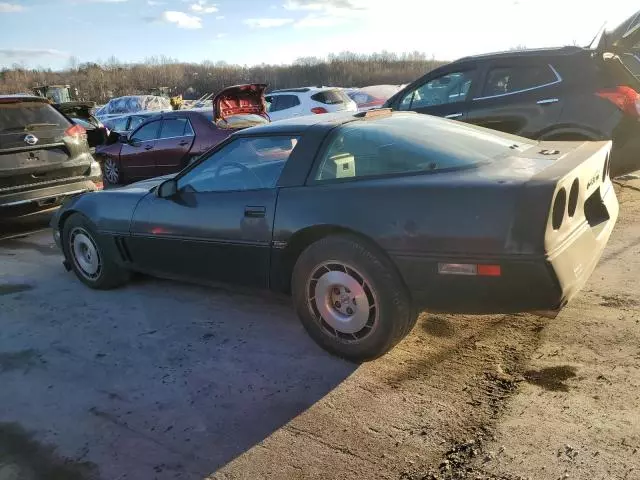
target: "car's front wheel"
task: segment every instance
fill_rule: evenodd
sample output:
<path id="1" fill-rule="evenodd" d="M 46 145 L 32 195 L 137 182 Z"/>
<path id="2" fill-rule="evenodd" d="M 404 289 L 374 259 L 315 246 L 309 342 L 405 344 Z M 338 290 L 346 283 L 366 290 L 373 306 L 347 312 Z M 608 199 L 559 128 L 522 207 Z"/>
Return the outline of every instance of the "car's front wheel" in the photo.
<path id="1" fill-rule="evenodd" d="M 120 167 L 117 161 L 114 158 L 108 157 L 103 160 L 103 177 L 105 181 L 109 184 L 113 185 L 117 185 L 121 183 L 121 172 Z"/>
<path id="2" fill-rule="evenodd" d="M 292 293 L 298 315 L 309 334 L 318 344 L 330 352 L 347 359 L 355 361 L 371 360 L 387 352 L 409 332 L 415 323 L 417 317 L 412 307 L 408 292 L 391 261 L 373 246 L 351 235 L 337 235 L 323 238 L 309 246 L 298 259 L 295 265 L 292 278 Z"/>
<path id="3" fill-rule="evenodd" d="M 70 216 L 64 223 L 62 231 L 62 243 L 65 255 L 71 265 L 72 270 L 80 280 L 91 288 L 100 289 L 109 289 L 124 284 L 129 278 L 129 273 L 118 266 L 106 253 L 102 245 L 103 240 L 96 234 L 95 230 L 86 217 L 76 213 Z"/>

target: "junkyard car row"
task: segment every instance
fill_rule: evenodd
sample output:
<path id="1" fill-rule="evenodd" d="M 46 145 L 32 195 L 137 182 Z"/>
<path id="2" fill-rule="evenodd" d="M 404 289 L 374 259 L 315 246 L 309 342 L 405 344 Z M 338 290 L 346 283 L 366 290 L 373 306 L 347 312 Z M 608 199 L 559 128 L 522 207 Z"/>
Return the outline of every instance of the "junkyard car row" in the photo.
<path id="1" fill-rule="evenodd" d="M 213 99 L 210 118 L 198 111 L 174 111 L 146 98 L 159 113 L 147 114 L 134 130 L 128 125 L 95 151 L 104 173 L 89 152 L 86 131 L 43 99 L 23 95 L 0 97 L 0 174 L 0 207 L 3 212 L 24 213 L 25 209 L 62 205 L 52 220 L 54 236 L 65 257 L 65 266 L 90 288 L 107 289 L 123 285 L 134 272 L 208 283 L 227 282 L 291 293 L 297 314 L 312 338 L 331 353 L 359 362 L 383 355 L 408 334 L 421 310 L 473 313 L 559 311 L 581 289 L 596 266 L 618 217 L 618 205 L 610 177 L 640 168 L 640 82 L 622 59 L 638 42 L 637 15 L 618 29 L 604 35 L 590 48 L 568 48 L 500 54 L 463 59 L 427 74 L 392 96 L 380 110 L 381 101 L 368 99 L 359 107 L 341 88 L 303 87 L 265 93 L 264 83 L 228 87 Z M 96 116 L 115 123 L 125 107 L 135 101 L 112 101 Z M 139 182 L 102 191 L 103 176 L 109 184 Z"/>

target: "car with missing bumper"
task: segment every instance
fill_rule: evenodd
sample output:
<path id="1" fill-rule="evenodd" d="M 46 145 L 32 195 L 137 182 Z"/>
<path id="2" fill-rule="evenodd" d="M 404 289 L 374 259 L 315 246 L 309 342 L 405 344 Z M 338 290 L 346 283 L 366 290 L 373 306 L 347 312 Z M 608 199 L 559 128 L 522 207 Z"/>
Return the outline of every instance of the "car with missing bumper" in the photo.
<path id="1" fill-rule="evenodd" d="M 74 125 L 70 119 L 54 108 L 46 98 L 28 95 L 0 95 L 0 217 L 19 217 L 57 206 L 68 196 L 102 188 L 102 176 L 99 164 L 95 162 L 90 152 L 85 129 L 78 125 Z"/>
<path id="2" fill-rule="evenodd" d="M 299 317 L 312 338 L 330 352 L 355 361 L 372 359 L 387 352 L 411 330 L 420 310 L 475 313 L 559 310 L 581 289 L 597 264 L 618 216 L 618 204 L 609 174 L 611 142 L 540 142 L 436 117 L 384 110 L 303 117 L 239 131 L 178 174 L 101 192 L 85 194 L 68 201 L 52 220 L 55 240 L 65 254 L 65 266 L 89 287 L 103 289 L 124 285 L 132 272 L 207 283 L 228 282 L 291 293 Z"/>

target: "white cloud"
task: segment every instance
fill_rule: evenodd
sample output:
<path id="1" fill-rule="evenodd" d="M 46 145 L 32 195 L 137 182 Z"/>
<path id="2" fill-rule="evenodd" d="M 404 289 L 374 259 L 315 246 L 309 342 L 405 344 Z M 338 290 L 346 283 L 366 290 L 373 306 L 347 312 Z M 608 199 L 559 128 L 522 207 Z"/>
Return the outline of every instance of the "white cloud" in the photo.
<path id="1" fill-rule="evenodd" d="M 24 11 L 25 9 L 22 5 L 0 2 L 0 13 L 15 13 Z"/>
<path id="2" fill-rule="evenodd" d="M 88 3 L 123 3 L 129 1 L 127 0 L 87 0 Z"/>
<path id="3" fill-rule="evenodd" d="M 218 8 L 216 4 L 209 4 L 207 0 L 199 0 L 190 6 L 190 10 L 198 14 L 209 14 L 217 12 Z"/>
<path id="4" fill-rule="evenodd" d="M 244 23 L 252 28 L 271 28 L 280 27 L 294 22 L 294 20 L 290 18 L 249 18 L 251 19 L 246 19 L 242 22 Z"/>
<path id="5" fill-rule="evenodd" d="M 217 20 L 221 20 L 225 18 L 225 16 L 221 15 L 219 15 L 214 18 Z"/>
<path id="6" fill-rule="evenodd" d="M 225 37 L 228 35 L 225 33 L 218 33 L 216 36 L 217 39 L 220 39 Z"/>
<path id="7" fill-rule="evenodd" d="M 69 53 L 53 49 L 49 49 L 10 48 L 6 49 L 0 49 L 0 56 L 13 59 L 16 58 L 22 58 L 30 60 L 34 57 L 68 57 Z"/>
<path id="8" fill-rule="evenodd" d="M 157 6 L 166 4 L 167 3 L 163 1 L 151 0 L 147 0 L 147 4 L 150 6 Z"/>
<path id="9" fill-rule="evenodd" d="M 355 20 L 361 20 L 374 12 L 386 19 L 388 14 L 388 8 L 387 4 L 373 0 L 288 0 L 282 5 L 285 10 L 307 12 L 307 15 L 295 23 L 295 28 L 320 27 L 330 27 L 346 23 Z"/>
<path id="10" fill-rule="evenodd" d="M 339 16 L 321 15 L 314 14 L 310 14 L 295 23 L 294 27 L 298 28 L 317 27 L 329 27 L 339 25 L 344 23 L 348 21 L 348 19 Z"/>
<path id="11" fill-rule="evenodd" d="M 177 11 L 165 11 L 159 16 L 158 20 L 165 23 L 171 23 L 175 24 L 178 28 L 189 29 L 198 29 L 202 28 L 202 21 L 199 17 L 187 14 L 183 12 Z"/>
<path id="12" fill-rule="evenodd" d="M 326 11 L 337 10 L 361 10 L 365 8 L 365 5 L 371 5 L 376 3 L 371 1 L 367 2 L 363 2 L 362 0 L 287 0 L 283 7 L 288 10 Z"/>

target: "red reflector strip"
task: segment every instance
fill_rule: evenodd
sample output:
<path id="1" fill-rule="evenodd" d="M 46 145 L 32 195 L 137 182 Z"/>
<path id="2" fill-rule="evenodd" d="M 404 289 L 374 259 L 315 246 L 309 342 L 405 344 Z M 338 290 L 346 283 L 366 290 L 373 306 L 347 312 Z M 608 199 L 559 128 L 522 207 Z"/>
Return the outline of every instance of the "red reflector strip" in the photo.
<path id="1" fill-rule="evenodd" d="M 483 276 L 501 276 L 501 269 L 500 265 L 477 265 L 477 269 L 478 275 Z"/>
<path id="2" fill-rule="evenodd" d="M 103 190 L 104 186 L 102 181 L 95 181 L 93 182 L 97 190 Z"/>

